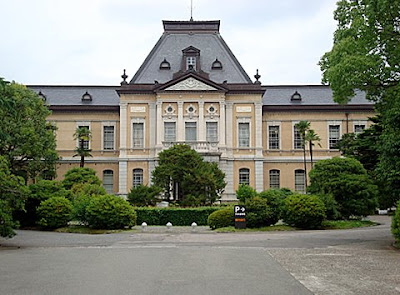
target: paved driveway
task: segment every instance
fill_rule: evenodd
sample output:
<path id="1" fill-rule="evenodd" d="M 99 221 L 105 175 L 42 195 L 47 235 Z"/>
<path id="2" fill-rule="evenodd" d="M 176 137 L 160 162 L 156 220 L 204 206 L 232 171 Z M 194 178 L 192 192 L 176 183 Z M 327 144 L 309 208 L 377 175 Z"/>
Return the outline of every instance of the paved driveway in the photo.
<path id="1" fill-rule="evenodd" d="M 27 231 L 20 231 L 14 239 L 0 241 L 0 294 L 275 294 L 400 294 L 400 252 L 392 247 L 393 239 L 390 233 L 390 218 L 383 216 L 371 217 L 383 224 L 379 226 L 360 229 L 333 231 L 310 231 L 255 233 L 238 233 L 218 234 L 206 231 L 194 233 L 180 229 L 170 232 L 160 229 L 156 232 L 140 233 L 126 233 L 107 235 L 88 235 Z"/>

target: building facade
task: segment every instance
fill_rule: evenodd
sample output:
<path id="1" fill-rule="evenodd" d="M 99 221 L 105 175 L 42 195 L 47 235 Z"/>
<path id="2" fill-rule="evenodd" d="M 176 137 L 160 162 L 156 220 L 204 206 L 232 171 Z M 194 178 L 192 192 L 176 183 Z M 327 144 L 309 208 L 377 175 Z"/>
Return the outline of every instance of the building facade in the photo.
<path id="1" fill-rule="evenodd" d="M 208 161 L 217 162 L 226 175 L 227 184 L 222 200 L 235 200 L 235 191 L 241 183 L 249 184 L 258 191 L 273 188 L 285 187 L 299 191 L 305 191 L 305 178 L 301 138 L 295 127 L 296 123 L 302 120 L 311 121 L 311 126 L 321 138 L 320 144 L 315 146 L 314 159 L 319 160 L 341 155 L 334 145 L 344 133 L 359 132 L 370 124 L 368 118 L 374 115 L 373 105 L 366 100 L 364 93 L 358 93 L 350 104 L 344 106 L 333 103 L 332 92 L 328 86 L 262 86 L 258 72 L 253 83 L 219 33 L 220 21 L 163 21 L 164 33 L 129 83 L 125 72 L 120 86 L 29 86 L 46 100 L 53 113 L 49 118 L 57 127 L 57 145 L 61 159 L 58 166 L 58 178 L 62 179 L 66 171 L 79 164 L 79 159 L 73 157 L 77 142 L 72 139 L 77 127 L 86 126 L 92 131 L 92 140 L 87 143 L 94 157 L 86 159 L 87 166 L 96 170 L 106 189 L 111 193 L 126 195 L 134 185 L 151 183 L 151 175 L 157 164 L 158 155 L 161 151 L 179 143 L 188 144 Z M 312 167 L 308 158 L 308 171 Z"/>

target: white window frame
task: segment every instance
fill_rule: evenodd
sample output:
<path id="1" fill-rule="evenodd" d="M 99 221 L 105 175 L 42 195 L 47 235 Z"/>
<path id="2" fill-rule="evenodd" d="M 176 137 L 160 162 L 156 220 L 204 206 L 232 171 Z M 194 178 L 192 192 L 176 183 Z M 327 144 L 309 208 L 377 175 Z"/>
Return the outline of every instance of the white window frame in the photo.
<path id="1" fill-rule="evenodd" d="M 209 120 L 205 122 L 206 132 L 206 141 L 214 143 L 218 143 L 219 141 L 219 136 L 220 138 L 219 133 L 220 128 L 219 126 L 219 122 L 215 120 L 211 121 Z M 208 138 L 208 131 L 207 127 L 208 123 L 213 123 L 217 125 L 216 132 L 216 140 L 214 141 L 209 141 Z"/>
<path id="2" fill-rule="evenodd" d="M 197 59 L 195 56 L 186 56 L 186 70 L 189 70 L 189 66 L 191 65 L 193 66 L 193 70 L 196 71 L 196 67 Z"/>
<path id="3" fill-rule="evenodd" d="M 282 130 L 281 126 L 281 122 L 277 122 L 275 121 L 273 122 L 267 122 L 267 146 L 266 146 L 268 150 L 278 150 L 282 149 L 282 137 L 281 130 Z M 279 148 L 277 149 L 270 149 L 270 145 L 269 128 L 272 127 L 278 127 L 279 136 L 279 140 L 278 145 L 279 143 Z"/>
<path id="4" fill-rule="evenodd" d="M 101 142 L 101 150 L 104 151 L 115 151 L 116 149 L 116 132 L 117 134 L 116 126 L 116 122 L 102 122 Z M 113 145 L 113 149 L 105 149 L 104 144 L 104 127 L 114 127 Z"/>
<path id="5" fill-rule="evenodd" d="M 103 179 L 102 180 L 103 184 L 103 188 L 106 190 L 108 194 L 113 194 L 114 192 L 114 171 L 111 169 L 104 169 L 102 175 Z M 106 171 L 110 171 L 113 173 L 109 175 L 112 175 L 112 183 L 111 181 L 112 190 L 111 192 L 107 191 L 106 187 L 106 185 L 110 185 L 111 184 L 106 184 L 104 180 L 104 176 Z"/>
<path id="6" fill-rule="evenodd" d="M 330 150 L 337 150 L 339 149 L 330 148 L 330 126 L 339 126 L 339 136 L 338 140 L 340 140 L 342 137 L 342 122 L 340 121 L 328 121 L 327 124 L 327 149 Z"/>
<path id="7" fill-rule="evenodd" d="M 306 190 L 306 177 L 304 169 L 296 169 L 294 172 L 294 177 L 295 191 L 298 192 L 303 192 L 303 194 Z M 296 177 L 296 172 L 298 171 L 302 171 L 303 175 L 303 184 L 299 184 L 295 181 L 297 180 Z M 303 189 L 298 189 L 298 186 L 302 186 Z"/>
<path id="8" fill-rule="evenodd" d="M 198 120 L 188 120 L 184 122 L 184 128 L 185 142 L 196 142 L 199 140 L 199 125 L 197 121 Z M 186 124 L 188 123 L 195 123 L 196 125 L 196 139 L 194 140 L 190 140 L 190 141 L 187 139 L 186 132 Z"/>
<path id="9" fill-rule="evenodd" d="M 143 185 L 144 183 L 144 169 L 142 168 L 134 168 L 136 169 L 132 169 L 132 187 L 135 188 L 140 185 Z M 135 184 L 135 170 L 141 170 L 142 174 L 141 172 L 141 182 Z"/>
<path id="10" fill-rule="evenodd" d="M 131 131 L 131 149 L 142 149 L 146 147 L 146 137 L 147 139 L 146 132 L 146 120 L 143 118 L 132 118 L 131 121 L 130 125 Z M 139 147 L 138 146 L 134 146 L 133 137 L 133 124 L 136 123 L 143 124 L 143 146 Z"/>
<path id="11" fill-rule="evenodd" d="M 163 121 L 163 141 L 166 142 L 176 142 L 177 140 L 177 122 L 174 120 L 165 120 L 167 121 Z M 174 123 L 175 125 L 175 140 L 173 141 L 166 141 L 165 136 L 165 124 L 167 123 Z"/>
<path id="12" fill-rule="evenodd" d="M 249 185 L 250 187 L 251 180 L 251 176 L 250 178 L 251 173 L 250 169 L 246 167 L 243 167 L 238 170 L 238 181 L 239 185 L 246 184 L 244 185 Z M 243 170 L 247 170 L 248 174 L 248 182 L 246 183 L 241 182 L 241 171 L 245 171 Z"/>
<path id="13" fill-rule="evenodd" d="M 280 170 L 278 169 L 270 169 L 269 172 L 269 188 L 278 189 L 280 189 Z M 270 173 L 273 172 L 277 171 L 278 173 L 272 176 L 278 176 L 278 183 L 276 187 L 276 185 L 272 185 L 271 178 L 272 174 Z"/>
<path id="14" fill-rule="evenodd" d="M 236 131 L 237 135 L 236 137 L 237 143 L 237 147 L 239 148 L 246 149 L 250 149 L 252 146 L 252 129 L 251 118 L 237 118 L 236 128 L 237 132 Z M 244 123 L 249 125 L 249 146 L 247 147 L 241 147 L 240 145 L 239 136 L 239 124 L 242 124 L 240 123 Z"/>
<path id="15" fill-rule="evenodd" d="M 292 131 L 291 129 L 292 137 L 291 143 L 292 147 L 292 150 L 294 150 L 298 151 L 304 149 L 302 148 L 296 148 L 295 145 L 295 125 L 301 121 L 292 121 Z"/>
<path id="16" fill-rule="evenodd" d="M 92 130 L 91 127 L 91 122 L 85 121 L 80 121 L 76 122 L 76 130 L 79 127 L 88 127 L 90 132 Z M 89 140 L 88 149 L 91 150 L 91 140 Z M 79 147 L 79 139 L 76 139 L 76 146 Z"/>
<path id="17" fill-rule="evenodd" d="M 360 132 L 356 133 L 355 127 L 358 126 L 362 126 L 363 124 L 364 128 L 364 131 L 367 127 L 367 121 L 353 121 L 353 133 L 357 134 L 360 134 L 358 133 Z"/>

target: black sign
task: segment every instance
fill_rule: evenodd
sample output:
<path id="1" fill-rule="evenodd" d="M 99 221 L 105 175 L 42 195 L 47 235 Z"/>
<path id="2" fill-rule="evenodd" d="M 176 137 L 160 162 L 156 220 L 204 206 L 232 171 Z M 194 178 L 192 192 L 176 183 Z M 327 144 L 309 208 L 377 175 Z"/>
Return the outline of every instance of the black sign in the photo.
<path id="1" fill-rule="evenodd" d="M 244 206 L 240 205 L 236 205 L 235 204 L 234 209 L 235 229 L 242 229 L 246 228 L 246 210 Z"/>

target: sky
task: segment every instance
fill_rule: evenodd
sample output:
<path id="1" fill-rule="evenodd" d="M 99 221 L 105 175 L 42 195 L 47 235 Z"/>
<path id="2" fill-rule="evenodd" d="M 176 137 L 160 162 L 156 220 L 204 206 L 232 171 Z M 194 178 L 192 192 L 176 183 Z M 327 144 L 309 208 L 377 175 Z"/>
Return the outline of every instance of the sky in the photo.
<path id="1" fill-rule="evenodd" d="M 163 32 L 162 20 L 190 20 L 191 0 L 0 0 L 0 24 L 1 30 L 0 53 L 0 76 L 7 80 L 29 85 L 120 85 L 123 68 L 131 79 Z M 221 20 L 220 33 L 252 80 L 258 68 L 261 76 L 260 81 L 264 85 L 311 84 L 321 84 L 321 74 L 318 63 L 322 55 L 332 48 L 336 22 L 333 18 L 337 0 L 193 0 L 193 20 Z"/>

